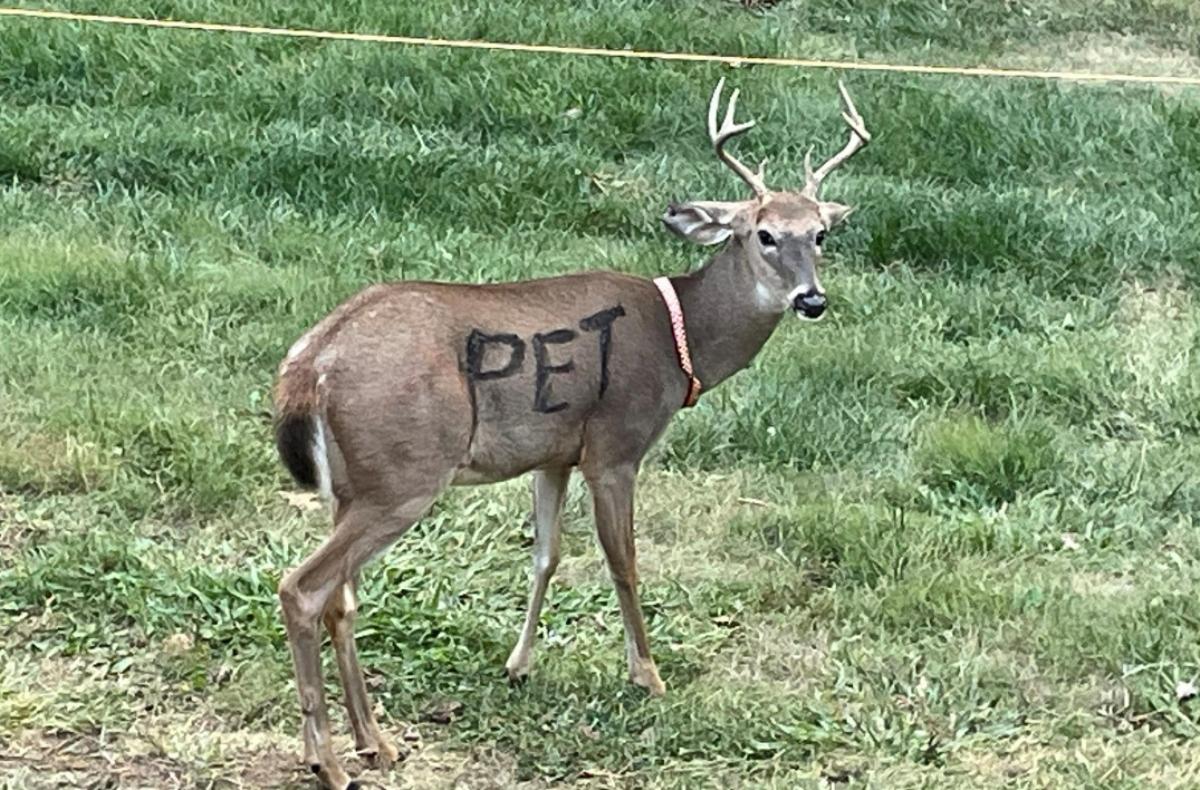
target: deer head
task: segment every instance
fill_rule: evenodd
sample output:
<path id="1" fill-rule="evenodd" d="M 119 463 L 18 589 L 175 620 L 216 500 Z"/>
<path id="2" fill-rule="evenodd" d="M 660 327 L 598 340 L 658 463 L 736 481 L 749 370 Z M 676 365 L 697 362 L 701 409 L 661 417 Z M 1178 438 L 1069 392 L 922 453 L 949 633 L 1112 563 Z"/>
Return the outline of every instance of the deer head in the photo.
<path id="1" fill-rule="evenodd" d="M 850 128 L 850 139 L 841 151 L 814 171 L 811 166 L 811 148 L 805 159 L 806 183 L 800 191 L 769 191 L 763 180 L 765 161 L 754 172 L 724 149 L 728 141 L 752 128 L 756 122 L 735 123 L 734 118 L 739 91 L 733 90 L 723 121 L 718 129 L 717 118 L 724 82 L 722 77 L 713 92 L 708 109 L 708 133 L 717 157 L 751 188 L 754 197 L 740 202 L 701 201 L 670 205 L 662 220 L 668 228 L 685 239 L 707 246 L 730 240 L 737 247 L 754 273 L 761 305 L 782 312 L 790 308 L 800 317 L 812 320 L 821 318 L 827 303 L 817 272 L 826 235 L 852 212 L 851 207 L 819 199 L 822 185 L 828 175 L 870 141 L 870 136 L 844 85 L 839 81 L 844 120 Z"/>

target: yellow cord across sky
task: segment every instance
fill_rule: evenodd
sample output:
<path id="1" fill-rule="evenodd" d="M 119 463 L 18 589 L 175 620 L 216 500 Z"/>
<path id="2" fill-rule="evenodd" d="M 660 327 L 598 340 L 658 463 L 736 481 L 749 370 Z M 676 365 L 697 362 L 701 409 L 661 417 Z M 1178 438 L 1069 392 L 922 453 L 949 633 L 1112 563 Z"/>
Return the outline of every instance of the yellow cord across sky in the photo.
<path id="1" fill-rule="evenodd" d="M 0 8 L 0 16 L 144 27 L 326 40 L 383 43 L 431 47 L 666 61 L 721 63 L 733 66 L 750 65 L 982 77 L 1048 79 L 1087 82 L 1113 82 L 1192 86 L 1200 87 L 1200 77 L 1019 69 L 903 64 L 753 56 L 597 48 L 544 44 L 532 44 L 299 29 L 88 14 L 38 9 Z"/>

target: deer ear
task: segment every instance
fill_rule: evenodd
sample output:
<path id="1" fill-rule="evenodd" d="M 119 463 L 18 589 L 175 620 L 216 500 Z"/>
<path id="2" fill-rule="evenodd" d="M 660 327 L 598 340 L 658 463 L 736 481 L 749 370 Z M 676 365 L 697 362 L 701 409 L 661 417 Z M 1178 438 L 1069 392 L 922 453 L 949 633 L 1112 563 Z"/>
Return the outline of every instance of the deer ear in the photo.
<path id="1" fill-rule="evenodd" d="M 664 225 L 676 234 L 690 241 L 703 245 L 713 245 L 724 241 L 731 236 L 740 213 L 747 204 L 744 203 L 702 202 L 671 204 L 662 218 Z"/>
<path id="2" fill-rule="evenodd" d="M 819 212 L 826 227 L 831 229 L 844 221 L 855 209 L 835 202 L 821 202 L 819 205 Z"/>

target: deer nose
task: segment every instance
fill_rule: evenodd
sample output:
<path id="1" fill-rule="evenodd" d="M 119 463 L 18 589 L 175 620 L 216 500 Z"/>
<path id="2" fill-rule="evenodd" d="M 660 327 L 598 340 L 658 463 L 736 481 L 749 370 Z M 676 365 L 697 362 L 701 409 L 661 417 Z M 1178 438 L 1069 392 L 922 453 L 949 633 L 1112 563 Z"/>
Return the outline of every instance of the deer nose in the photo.
<path id="1" fill-rule="evenodd" d="M 825 311 L 827 304 L 826 296 L 815 288 L 796 296 L 793 301 L 793 309 L 804 317 L 811 319 L 818 319 Z"/>

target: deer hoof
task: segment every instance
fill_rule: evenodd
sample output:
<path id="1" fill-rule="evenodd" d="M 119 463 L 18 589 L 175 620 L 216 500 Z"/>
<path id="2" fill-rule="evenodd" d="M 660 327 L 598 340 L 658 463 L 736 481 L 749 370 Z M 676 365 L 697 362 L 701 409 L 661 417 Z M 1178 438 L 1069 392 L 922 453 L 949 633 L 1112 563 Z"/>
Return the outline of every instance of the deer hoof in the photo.
<path id="1" fill-rule="evenodd" d="M 523 683 L 528 678 L 532 666 L 532 662 L 529 655 L 522 656 L 515 649 L 513 654 L 505 664 L 505 671 L 510 683 L 516 685 Z"/>
<path id="2" fill-rule="evenodd" d="M 401 761 L 408 755 L 400 752 L 398 748 L 389 742 L 381 740 L 373 749 L 360 750 L 359 754 L 369 768 L 382 771 L 389 769 L 397 762 Z"/>
<path id="3" fill-rule="evenodd" d="M 666 689 L 665 685 L 661 679 L 656 679 L 652 682 L 644 684 L 639 683 L 648 693 L 652 697 L 661 697 L 666 695 Z"/>
<path id="4" fill-rule="evenodd" d="M 653 663 L 644 663 L 640 662 L 631 668 L 630 679 L 633 684 L 645 689 L 651 697 L 660 697 L 666 694 L 666 686 L 659 676 L 656 668 Z"/>
<path id="5" fill-rule="evenodd" d="M 317 763 L 309 763 L 309 769 L 318 779 L 323 787 L 344 790 L 361 790 L 361 785 L 356 781 L 349 778 L 340 767 L 335 763 L 330 771 L 327 766 Z"/>

